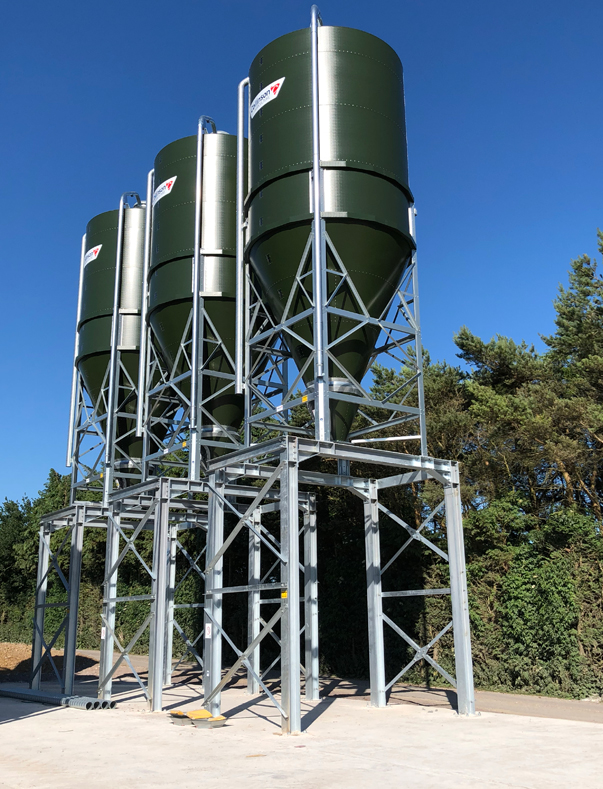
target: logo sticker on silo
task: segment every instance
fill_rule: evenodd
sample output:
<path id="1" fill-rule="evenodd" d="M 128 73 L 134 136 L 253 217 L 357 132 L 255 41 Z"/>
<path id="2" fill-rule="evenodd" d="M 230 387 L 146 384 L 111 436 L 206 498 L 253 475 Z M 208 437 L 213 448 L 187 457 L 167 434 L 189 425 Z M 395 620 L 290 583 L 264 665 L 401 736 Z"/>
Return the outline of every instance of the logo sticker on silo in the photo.
<path id="1" fill-rule="evenodd" d="M 264 88 L 258 93 L 252 102 L 250 108 L 250 115 L 252 119 L 260 109 L 272 100 L 276 99 L 285 80 L 285 77 L 283 77 Z"/>
<path id="2" fill-rule="evenodd" d="M 90 262 L 98 257 L 102 247 L 102 244 L 96 246 L 92 248 L 85 254 L 84 259 L 84 267 Z"/>
<path id="3" fill-rule="evenodd" d="M 155 189 L 153 196 L 153 206 L 161 199 L 167 195 L 171 192 L 175 183 L 177 176 L 173 176 L 175 177 L 170 178 L 165 181 Z"/>

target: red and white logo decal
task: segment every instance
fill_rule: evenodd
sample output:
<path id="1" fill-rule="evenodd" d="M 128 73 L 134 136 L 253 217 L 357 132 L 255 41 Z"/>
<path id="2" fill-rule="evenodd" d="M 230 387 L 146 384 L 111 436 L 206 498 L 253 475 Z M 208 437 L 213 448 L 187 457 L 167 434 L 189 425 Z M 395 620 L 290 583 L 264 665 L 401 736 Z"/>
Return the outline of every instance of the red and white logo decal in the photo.
<path id="1" fill-rule="evenodd" d="M 283 77 L 264 88 L 258 93 L 252 102 L 250 108 L 250 115 L 252 119 L 258 111 L 269 102 L 277 98 L 278 95 L 285 80 L 285 77 Z"/>
<path id="2" fill-rule="evenodd" d="M 177 176 L 173 176 L 175 177 L 170 178 L 165 181 L 155 189 L 152 202 L 153 206 L 161 199 L 167 195 L 171 193 L 177 178 Z"/>
<path id="3" fill-rule="evenodd" d="M 85 254 L 84 259 L 84 267 L 93 260 L 97 258 L 102 248 L 102 244 L 96 246 L 92 248 Z"/>

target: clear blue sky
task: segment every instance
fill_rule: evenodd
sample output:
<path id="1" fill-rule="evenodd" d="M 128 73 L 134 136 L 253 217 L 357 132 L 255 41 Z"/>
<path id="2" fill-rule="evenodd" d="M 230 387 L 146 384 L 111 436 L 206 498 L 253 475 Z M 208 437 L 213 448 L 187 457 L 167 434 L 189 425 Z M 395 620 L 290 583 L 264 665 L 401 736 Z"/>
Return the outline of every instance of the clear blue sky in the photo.
<path id="1" fill-rule="evenodd" d="M 157 150 L 172 140 L 195 132 L 197 116 L 210 113 L 225 131 L 235 132 L 236 87 L 257 51 L 274 37 L 309 24 L 310 3 L 297 0 L 232 0 L 161 2 L 155 0 L 34 2 L 5 5 L 0 30 L 0 150 L 3 154 L 0 199 L 1 308 L 0 313 L 2 447 L 0 457 L 0 500 L 36 494 L 51 467 L 64 471 L 80 240 L 90 217 L 116 206 L 122 191 L 143 190 Z M 603 60 L 601 56 L 603 5 L 599 0 L 507 0 L 499 4 L 478 0 L 409 0 L 387 1 L 326 0 L 320 4 L 325 23 L 362 28 L 386 40 L 400 54 L 405 70 L 410 176 L 417 203 L 422 316 L 425 343 L 434 358 L 456 361 L 452 335 L 463 324 L 486 339 L 498 333 L 540 345 L 539 334 L 553 331 L 553 300 L 573 256 L 596 252 L 596 228 L 603 223 Z"/>

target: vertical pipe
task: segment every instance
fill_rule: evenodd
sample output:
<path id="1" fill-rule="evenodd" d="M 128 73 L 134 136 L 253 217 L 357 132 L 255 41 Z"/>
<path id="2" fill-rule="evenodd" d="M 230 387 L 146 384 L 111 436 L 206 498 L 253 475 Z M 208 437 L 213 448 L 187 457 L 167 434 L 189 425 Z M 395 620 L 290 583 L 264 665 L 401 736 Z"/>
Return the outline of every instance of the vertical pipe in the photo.
<path id="1" fill-rule="evenodd" d="M 105 427 L 105 452 L 104 477 L 103 506 L 108 507 L 108 498 L 113 486 L 114 425 L 114 411 L 116 403 L 116 397 L 118 354 L 119 325 L 120 321 L 119 307 L 120 301 L 124 224 L 124 216 L 127 197 L 130 193 L 124 193 L 120 199 L 116 258 L 115 269 L 115 280 L 112 323 L 111 332 L 111 347 L 106 420 Z"/>
<path id="2" fill-rule="evenodd" d="M 364 503 L 365 537 L 369 641 L 370 681 L 370 706 L 381 707 L 386 707 L 384 650 L 381 586 L 381 570 L 378 503 L 378 492 L 376 480 L 368 480 L 368 495 Z"/>
<path id="3" fill-rule="evenodd" d="M 417 370 L 419 374 L 417 381 L 418 391 L 419 421 L 419 430 L 421 438 L 421 456 L 428 456 L 424 388 L 422 345 L 420 315 L 419 292 L 417 260 L 417 254 L 415 249 L 412 255 L 412 276 L 413 300 L 415 327 L 415 346 Z M 416 218 L 417 212 L 413 204 L 409 209 L 409 223 L 411 235 L 416 244 Z"/>
<path id="4" fill-rule="evenodd" d="M 261 541 L 258 535 L 249 529 L 248 570 L 248 585 L 258 585 L 261 580 Z M 260 594 L 258 590 L 248 591 L 248 645 L 253 642 L 260 632 Z M 249 657 L 249 661 L 256 675 L 259 676 L 260 670 L 260 644 L 258 644 Z M 260 688 L 257 680 L 249 670 L 247 676 L 247 692 L 252 695 L 259 693 Z M 259 508 L 254 511 L 252 516 L 254 525 L 258 528 L 262 522 Z"/>
<path id="5" fill-rule="evenodd" d="M 29 687 L 34 690 L 40 690 L 42 671 L 40 663 L 42 659 L 44 626 L 48 575 L 49 551 L 45 541 L 46 531 L 43 523 L 39 530 L 39 549 L 35 600 L 34 625 L 32 644 L 32 674 Z"/>
<path id="6" fill-rule="evenodd" d="M 106 680 L 113 665 L 114 637 L 116 614 L 116 605 L 115 600 L 117 592 L 118 568 L 116 564 L 119 557 L 119 534 L 117 526 L 120 517 L 119 504 L 112 504 L 109 510 L 107 521 L 105 562 L 103 612 L 103 624 L 101 630 L 101 645 L 99 667 L 99 682 L 98 697 L 104 700 L 111 700 L 112 680 Z"/>
<path id="7" fill-rule="evenodd" d="M 328 388 L 328 365 L 325 365 L 325 344 L 326 314 L 324 308 L 326 295 L 325 288 L 326 263 L 325 256 L 326 249 L 324 227 L 322 219 L 322 174 L 320 162 L 319 76 L 318 59 L 318 27 L 322 22 L 318 7 L 313 5 L 311 11 L 311 53 L 312 75 L 312 100 L 313 194 L 313 281 L 314 315 L 313 320 L 315 352 L 315 383 L 314 392 L 315 398 L 316 440 L 325 441 L 330 439 Z"/>
<path id="8" fill-rule="evenodd" d="M 168 543 L 169 517 L 169 478 L 161 478 L 159 482 L 159 496 L 158 517 L 153 537 L 156 541 L 155 562 L 153 569 L 154 579 L 154 611 L 151 625 L 153 633 L 152 646 L 149 656 L 149 688 L 151 711 L 156 712 L 162 711 L 162 699 L 164 671 L 165 636 L 167 605 Z"/>
<path id="9" fill-rule="evenodd" d="M 192 333 L 191 372 L 191 399 L 189 423 L 190 431 L 190 478 L 197 481 L 200 477 L 200 453 L 198 429 L 198 373 L 200 350 L 199 335 L 200 315 L 201 265 L 200 256 L 202 229 L 202 197 L 203 153 L 204 115 L 198 120 L 196 159 L 195 217 L 194 239 L 193 279 Z"/>
<path id="10" fill-rule="evenodd" d="M 301 732 L 300 663 L 300 598 L 299 563 L 298 461 L 297 439 L 286 437 L 285 442 L 284 456 L 285 462 L 281 476 L 280 518 L 281 550 L 284 560 L 281 566 L 281 580 L 285 588 L 281 593 L 282 603 L 281 634 L 281 700 L 286 716 L 281 718 L 282 733 L 296 734 Z"/>
<path id="11" fill-rule="evenodd" d="M 451 463 L 452 482 L 445 486 L 445 501 L 447 532 L 447 542 L 450 571 L 450 581 L 457 690 L 458 714 L 463 715 L 475 715 L 475 703 L 467 583 L 458 464 Z"/>
<path id="12" fill-rule="evenodd" d="M 64 652 L 63 676 L 64 694 L 73 695 L 77 640 L 80 584 L 84 528 L 82 513 L 85 505 L 75 505 L 75 522 L 73 526 L 71 538 L 69 576 L 69 598 L 68 619 Z"/>
<path id="13" fill-rule="evenodd" d="M 318 588 L 317 571 L 317 561 L 316 498 L 312 493 L 308 500 L 308 508 L 304 515 L 304 594 L 305 604 L 304 608 L 305 624 L 305 667 L 306 671 L 305 696 L 307 700 L 320 700 L 319 673 Z"/>
<path id="14" fill-rule="evenodd" d="M 141 328 L 138 385 L 136 436 L 141 437 L 143 432 L 144 409 L 146 386 L 146 364 L 148 331 L 147 327 L 148 301 L 148 279 L 150 266 L 152 223 L 152 205 L 154 182 L 154 168 L 147 175 L 147 191 L 145 211 L 145 228 L 141 314 Z M 142 481 L 145 481 L 144 467 Z"/>
<path id="15" fill-rule="evenodd" d="M 83 291 L 83 280 L 86 240 L 86 234 L 82 236 L 81 251 L 79 280 L 75 337 L 74 354 L 70 407 L 69 427 L 66 466 L 71 467 L 72 463 L 73 443 L 75 427 L 77 384 L 78 373 L 76 363 L 79 350 L 79 334 L 78 329 L 81 318 L 82 299 Z"/>
<path id="16" fill-rule="evenodd" d="M 245 189 L 245 161 L 244 157 L 245 147 L 245 114 L 244 110 L 245 98 L 245 87 L 249 85 L 249 77 L 239 82 L 238 91 L 237 141 L 237 168 L 236 203 L 237 218 L 236 259 L 236 333 L 235 364 L 235 392 L 240 395 L 243 391 L 244 361 L 244 312 L 245 308 L 244 295 L 244 248 L 245 244 L 244 229 L 245 218 L 244 213 Z"/>
<path id="17" fill-rule="evenodd" d="M 175 588 L 178 529 L 177 525 L 172 525 L 169 530 L 169 560 L 167 594 L 166 627 L 166 639 L 164 669 L 164 685 L 171 685 L 172 681 L 172 659 L 173 651 Z"/>
<path id="18" fill-rule="evenodd" d="M 222 622 L 223 559 L 221 557 L 211 571 L 206 571 L 205 587 L 206 591 L 205 601 L 204 636 L 204 685 L 203 689 L 205 698 L 215 689 L 221 680 L 222 658 L 222 638 L 219 628 Z M 210 476 L 209 487 L 217 492 L 209 494 L 209 509 L 206 558 L 207 566 L 221 547 L 224 541 L 224 472 L 219 470 Z M 209 710 L 213 716 L 220 715 L 221 703 L 221 692 L 214 697 L 209 706 Z"/>

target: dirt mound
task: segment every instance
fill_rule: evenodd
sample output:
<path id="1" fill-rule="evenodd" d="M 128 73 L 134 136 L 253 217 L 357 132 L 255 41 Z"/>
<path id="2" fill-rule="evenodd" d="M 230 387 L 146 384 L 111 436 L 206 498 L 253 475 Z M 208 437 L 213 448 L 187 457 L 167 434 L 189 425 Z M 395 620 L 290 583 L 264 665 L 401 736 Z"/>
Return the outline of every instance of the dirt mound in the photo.
<path id="1" fill-rule="evenodd" d="M 31 657 L 32 653 L 31 644 L 0 642 L 0 681 L 26 681 L 30 678 L 32 663 Z M 96 666 L 98 661 L 90 657 L 76 654 L 76 672 L 80 672 L 90 668 Z M 62 671 L 63 649 L 52 649 L 51 653 L 58 671 Z M 50 663 L 47 659 L 42 668 L 43 677 L 54 676 L 54 672 Z"/>

